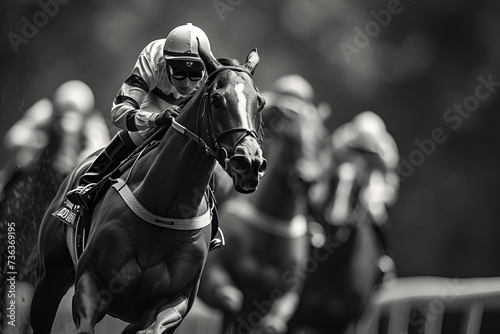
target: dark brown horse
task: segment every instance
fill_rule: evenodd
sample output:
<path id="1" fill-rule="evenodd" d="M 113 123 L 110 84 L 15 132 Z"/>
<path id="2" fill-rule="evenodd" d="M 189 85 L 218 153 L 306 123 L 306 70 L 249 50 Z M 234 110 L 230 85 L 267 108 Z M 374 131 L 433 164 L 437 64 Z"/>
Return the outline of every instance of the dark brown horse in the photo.
<path id="1" fill-rule="evenodd" d="M 51 215 L 64 200 L 64 194 L 74 186 L 83 169 L 77 169 L 64 182 L 44 218 L 39 237 L 39 275 L 32 304 L 31 323 L 35 334 L 49 333 L 58 304 L 68 288 L 75 282 L 75 294 L 73 298 L 73 315 L 78 333 L 94 333 L 95 324 L 107 314 L 129 323 L 126 333 L 172 333 L 179 325 L 192 306 L 208 252 L 211 235 L 211 224 L 210 196 L 206 195 L 216 161 L 220 163 L 233 180 L 235 190 L 244 193 L 251 193 L 256 189 L 267 166 L 260 149 L 261 121 L 260 112 L 264 105 L 264 101 L 254 86 L 252 75 L 259 60 L 256 49 L 249 52 L 245 65 L 239 65 L 236 61 L 230 66 L 223 65 L 201 48 L 199 52 L 209 76 L 206 82 L 183 109 L 162 138 L 157 148 L 140 155 L 131 167 L 113 183 L 113 188 L 107 190 L 94 209 L 86 248 L 75 266 L 67 242 L 67 234 L 73 231 Z"/>
<path id="2" fill-rule="evenodd" d="M 302 266 L 308 256 L 309 249 L 306 214 L 307 206 L 307 191 L 310 185 L 320 174 L 316 161 L 321 141 L 326 133 L 322 120 L 316 115 L 314 110 L 306 110 L 304 115 L 297 111 L 275 106 L 271 106 L 264 109 L 265 138 L 263 146 L 264 153 L 269 162 L 269 168 L 266 176 L 256 192 L 247 196 L 235 196 L 224 203 L 219 211 L 227 246 L 210 254 L 200 284 L 199 297 L 207 304 L 224 312 L 225 333 L 250 333 L 253 329 L 266 333 L 285 332 L 288 320 L 297 306 L 303 282 Z"/>
<path id="3" fill-rule="evenodd" d="M 390 191 L 385 179 L 380 183 L 379 175 L 390 175 L 397 164 L 397 151 L 384 127 L 379 129 L 381 121 L 377 115 L 367 112 L 336 130 L 329 139 L 323 151 L 326 171 L 323 178 L 311 190 L 311 214 L 318 224 L 314 225 L 312 243 L 306 273 L 306 280 L 300 304 L 296 313 L 290 323 L 291 333 L 295 333 L 299 328 L 308 333 L 348 333 L 359 317 L 370 295 L 381 280 L 395 274 L 392 261 L 386 254 L 383 235 L 379 225 L 384 223 L 375 204 L 386 205 L 384 198 Z"/>

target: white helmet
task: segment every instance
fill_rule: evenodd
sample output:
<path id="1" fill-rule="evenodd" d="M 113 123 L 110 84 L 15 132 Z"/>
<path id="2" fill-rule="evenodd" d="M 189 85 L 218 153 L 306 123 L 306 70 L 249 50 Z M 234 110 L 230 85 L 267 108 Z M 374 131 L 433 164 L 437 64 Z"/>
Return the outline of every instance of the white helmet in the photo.
<path id="1" fill-rule="evenodd" d="M 165 58 L 170 65 L 177 68 L 189 70 L 202 70 L 204 65 L 198 54 L 198 38 L 201 47 L 211 54 L 211 49 L 209 39 L 203 30 L 191 23 L 187 23 L 173 29 L 166 38 L 164 49 L 164 54 Z"/>
<path id="2" fill-rule="evenodd" d="M 387 131 L 385 123 L 380 116 L 375 113 L 371 111 L 365 111 L 358 114 L 352 118 L 351 122 L 358 130 L 360 132 L 375 134 L 383 133 Z"/>
<path id="3" fill-rule="evenodd" d="M 272 84 L 271 90 L 277 93 L 290 95 L 298 98 L 305 101 L 312 101 L 314 98 L 314 90 L 310 83 L 306 79 L 301 76 L 297 74 L 289 74 L 281 77 Z"/>
<path id="4" fill-rule="evenodd" d="M 298 113 L 307 118 L 317 117 L 318 111 L 312 101 L 314 97 L 314 92 L 310 83 L 300 75 L 296 74 L 289 74 L 278 78 L 271 86 L 271 91 L 261 93 L 266 101 L 266 106 L 270 107 L 274 106 L 285 109 L 292 112 Z"/>
<path id="5" fill-rule="evenodd" d="M 335 148 L 346 146 L 361 148 L 367 151 L 375 153 L 381 158 L 385 165 L 391 170 L 395 170 L 399 163 L 399 154 L 397 145 L 392 135 L 388 132 L 384 121 L 380 116 L 371 111 L 365 111 L 358 114 L 349 122 L 338 128 L 333 134 L 332 138 Z"/>
<path id="6" fill-rule="evenodd" d="M 75 111 L 85 116 L 89 114 L 94 110 L 95 102 L 94 94 L 88 85 L 79 80 L 70 80 L 59 86 L 56 90 L 53 97 L 54 110 L 56 114 L 65 113 L 69 111 Z"/>

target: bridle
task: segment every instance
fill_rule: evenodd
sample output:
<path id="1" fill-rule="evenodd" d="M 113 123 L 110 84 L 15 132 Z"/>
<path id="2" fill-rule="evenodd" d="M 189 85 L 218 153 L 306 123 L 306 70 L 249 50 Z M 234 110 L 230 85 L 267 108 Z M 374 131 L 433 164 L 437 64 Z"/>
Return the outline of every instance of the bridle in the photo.
<path id="1" fill-rule="evenodd" d="M 235 149 L 242 140 L 248 135 L 253 137 L 261 144 L 263 133 L 261 121 L 257 129 L 242 127 L 235 127 L 219 132 L 217 132 L 210 110 L 209 89 L 217 75 L 223 71 L 228 70 L 246 73 L 251 76 L 250 71 L 243 67 L 231 66 L 220 66 L 211 73 L 210 73 L 203 87 L 202 100 L 198 109 L 198 116 L 197 133 L 199 133 L 202 119 L 206 115 L 208 123 L 207 130 L 208 144 L 199 136 L 180 124 L 174 119 L 172 119 L 172 127 L 176 130 L 190 139 L 198 143 L 208 154 L 216 159 L 226 171 L 230 160 L 227 150 L 221 146 L 219 142 L 221 137 L 231 133 L 240 132 L 242 133 L 232 148 L 233 154 Z"/>

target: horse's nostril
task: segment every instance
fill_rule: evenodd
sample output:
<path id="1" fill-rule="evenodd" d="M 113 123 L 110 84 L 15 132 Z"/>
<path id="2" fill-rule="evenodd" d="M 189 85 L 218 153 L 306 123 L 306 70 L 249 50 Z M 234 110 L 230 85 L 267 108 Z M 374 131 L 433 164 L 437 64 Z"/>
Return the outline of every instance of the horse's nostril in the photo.
<path id="1" fill-rule="evenodd" d="M 258 169 L 258 171 L 259 177 L 265 176 L 263 175 L 266 173 L 267 169 L 267 160 L 265 159 L 264 158 Z"/>
<path id="2" fill-rule="evenodd" d="M 236 157 L 232 157 L 229 162 L 230 166 L 233 171 L 240 172 L 244 172 L 248 170 L 250 168 L 251 164 L 245 157 L 237 156 Z"/>

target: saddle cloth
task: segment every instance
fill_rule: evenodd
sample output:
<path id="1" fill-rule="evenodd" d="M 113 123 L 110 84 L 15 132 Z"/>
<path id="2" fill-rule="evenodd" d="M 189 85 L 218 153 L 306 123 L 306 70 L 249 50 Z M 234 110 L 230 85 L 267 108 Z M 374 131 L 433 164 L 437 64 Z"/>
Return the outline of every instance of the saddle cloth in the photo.
<path id="1" fill-rule="evenodd" d="M 65 199 L 60 208 L 51 214 L 66 225 L 66 240 L 68 247 L 75 268 L 79 259 L 84 251 L 90 225 L 90 219 L 83 219 L 83 209 L 66 199 Z M 86 216 L 91 217 L 91 214 Z"/>

